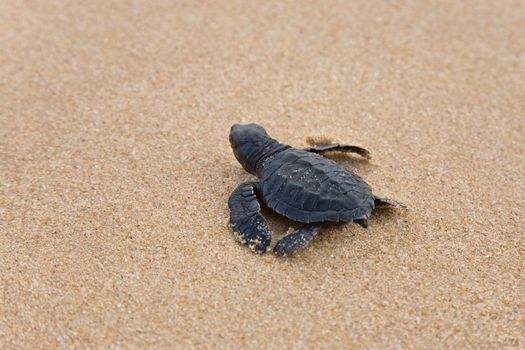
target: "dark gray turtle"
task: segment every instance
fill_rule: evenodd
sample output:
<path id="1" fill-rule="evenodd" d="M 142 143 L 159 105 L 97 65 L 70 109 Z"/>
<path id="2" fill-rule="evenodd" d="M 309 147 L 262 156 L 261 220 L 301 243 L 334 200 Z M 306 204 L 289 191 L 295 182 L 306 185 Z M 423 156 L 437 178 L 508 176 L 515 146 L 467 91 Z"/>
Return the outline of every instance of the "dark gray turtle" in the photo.
<path id="1" fill-rule="evenodd" d="M 352 152 L 369 159 L 369 152 L 361 147 L 336 144 L 325 144 L 302 149 L 297 149 L 280 143 L 268 135 L 263 127 L 256 124 L 238 125 L 231 126 L 230 141 L 236 158 L 248 172 L 258 177 L 259 181 L 241 183 L 229 197 L 230 224 L 242 243 L 247 244 L 258 253 L 264 253 L 271 242 L 271 232 L 265 219 L 261 214 L 261 208 L 257 200 L 257 196 L 272 210 L 292 220 L 303 223 L 302 227 L 282 238 L 273 249 L 277 253 L 290 253 L 306 246 L 317 234 L 324 223 L 333 222 L 355 222 L 366 228 L 372 211 L 377 206 L 405 207 L 396 201 L 375 196 L 366 182 L 356 174 L 342 167 L 335 162 L 318 154 L 328 151 Z"/>

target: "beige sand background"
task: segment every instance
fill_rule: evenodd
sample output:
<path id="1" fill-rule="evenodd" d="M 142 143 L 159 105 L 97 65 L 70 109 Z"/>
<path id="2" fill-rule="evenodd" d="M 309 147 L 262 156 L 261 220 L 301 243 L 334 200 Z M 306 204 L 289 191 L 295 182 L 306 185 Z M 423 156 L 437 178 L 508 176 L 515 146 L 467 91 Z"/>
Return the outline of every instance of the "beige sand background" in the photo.
<path id="1" fill-rule="evenodd" d="M 525 3 L 521 1 L 325 1 L 321 2 L 245 1 L 174 2 L 170 1 L 5 1 L 0 2 L 0 341 L 1 349 L 74 347 L 107 348 L 177 347 L 220 348 L 525 348 L 525 181 Z M 294 257 L 257 256 L 236 242 L 228 228 L 227 198 L 239 182 L 251 179 L 234 159 L 228 141 L 229 127 L 236 122 L 258 122 L 280 141 L 302 147 L 306 136 L 324 134 L 369 148 L 374 156 L 370 163 L 343 157 L 337 159 L 366 178 L 377 193 L 405 202 L 411 210 L 374 216 L 367 231 L 354 224 L 328 230 Z M 269 215 L 277 238 L 291 223 Z"/>

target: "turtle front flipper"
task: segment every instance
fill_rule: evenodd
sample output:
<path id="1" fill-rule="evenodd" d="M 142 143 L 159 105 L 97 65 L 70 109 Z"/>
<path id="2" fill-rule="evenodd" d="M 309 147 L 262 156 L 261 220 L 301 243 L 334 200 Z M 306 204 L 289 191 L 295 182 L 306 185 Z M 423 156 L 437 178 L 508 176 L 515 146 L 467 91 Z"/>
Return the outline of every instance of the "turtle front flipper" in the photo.
<path id="1" fill-rule="evenodd" d="M 271 241 L 271 232 L 267 223 L 261 213 L 261 207 L 257 200 L 255 193 L 256 182 L 246 182 L 241 184 L 234 190 L 229 199 L 228 204 L 230 211 L 230 224 L 233 231 L 237 234 L 239 239 L 242 243 L 247 245 L 258 254 L 264 253 Z"/>
<path id="2" fill-rule="evenodd" d="M 298 229 L 282 238 L 276 245 L 273 250 L 275 253 L 282 254 L 287 254 L 292 253 L 308 245 L 311 240 L 315 237 L 321 228 L 321 224 L 312 224 L 310 225 L 306 225 Z"/>
<path id="3" fill-rule="evenodd" d="M 403 204 L 397 201 L 387 198 L 379 197 L 374 195 L 374 201 L 375 207 L 388 207 L 400 209 L 407 209 L 406 205 Z"/>
<path id="4" fill-rule="evenodd" d="M 361 147 L 352 145 L 332 144 L 321 144 L 311 147 L 304 148 L 305 151 L 316 153 L 322 153 L 330 151 L 334 151 L 347 152 L 358 154 L 366 159 L 370 159 L 371 156 L 369 151 Z"/>

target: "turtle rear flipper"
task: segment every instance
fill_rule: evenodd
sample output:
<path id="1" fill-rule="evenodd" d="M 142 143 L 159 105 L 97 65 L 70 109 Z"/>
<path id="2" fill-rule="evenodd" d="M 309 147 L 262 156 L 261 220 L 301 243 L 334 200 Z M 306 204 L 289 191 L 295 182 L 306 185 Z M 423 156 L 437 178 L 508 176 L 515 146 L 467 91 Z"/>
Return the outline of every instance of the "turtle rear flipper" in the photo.
<path id="1" fill-rule="evenodd" d="M 261 254 L 265 252 L 271 241 L 271 232 L 267 223 L 261 213 L 261 207 L 257 200 L 255 193 L 256 182 L 246 182 L 241 184 L 234 190 L 229 199 L 228 204 L 230 211 L 230 225 L 242 243 L 247 245 L 257 253 Z"/>
<path id="2" fill-rule="evenodd" d="M 317 224 L 312 224 L 310 225 L 306 225 L 298 229 L 282 238 L 276 245 L 273 249 L 275 253 L 282 254 L 288 254 L 305 247 L 317 234 L 321 228 L 321 225 Z"/>
<path id="3" fill-rule="evenodd" d="M 397 201 L 387 198 L 380 197 L 376 196 L 374 196 L 374 203 L 376 207 L 390 207 L 400 209 L 405 209 L 408 207 L 407 206 Z"/>

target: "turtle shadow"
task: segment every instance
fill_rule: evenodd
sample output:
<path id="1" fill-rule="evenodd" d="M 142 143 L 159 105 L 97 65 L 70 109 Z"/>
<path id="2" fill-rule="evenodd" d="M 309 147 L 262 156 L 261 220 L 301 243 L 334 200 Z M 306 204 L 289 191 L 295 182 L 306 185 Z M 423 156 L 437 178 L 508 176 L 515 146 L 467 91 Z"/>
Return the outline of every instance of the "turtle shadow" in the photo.
<path id="1" fill-rule="evenodd" d="M 270 248 L 273 248 L 277 241 L 283 237 L 288 233 L 290 229 L 295 229 L 303 225 L 302 223 L 291 220 L 277 213 L 261 201 L 261 211 L 268 223 L 272 232 L 272 242 Z"/>
<path id="2" fill-rule="evenodd" d="M 277 243 L 281 239 L 292 231 L 297 229 L 306 224 L 291 220 L 277 213 L 268 207 L 263 203 L 261 203 L 261 212 L 269 224 L 272 234 L 272 241 L 270 247 L 271 250 Z M 287 255 L 288 258 L 297 257 L 304 254 L 316 245 L 326 240 L 330 240 L 334 239 L 333 235 L 342 234 L 345 228 L 348 229 L 347 225 L 352 225 L 356 228 L 351 233 L 344 233 L 352 237 L 356 235 L 361 227 L 357 224 L 345 222 L 326 222 L 322 224 L 322 229 L 318 236 L 306 247 L 292 254 Z"/>
<path id="3" fill-rule="evenodd" d="M 352 240 L 357 236 L 369 233 L 370 228 L 364 228 L 356 223 L 350 222 L 326 222 L 322 224 L 322 229 L 318 236 L 306 247 L 284 257 L 286 259 L 302 259 L 312 254 L 316 254 L 315 250 L 320 248 L 320 246 L 333 247 L 340 244 L 336 241 L 342 239 L 346 241 Z M 297 222 L 289 219 L 275 212 L 263 203 L 261 203 L 261 211 L 266 219 L 272 231 L 272 241 L 268 253 L 273 255 L 271 251 L 278 241 L 292 231 L 304 225 L 304 223 Z M 392 220 L 402 220 L 406 225 L 407 221 L 403 212 L 406 210 L 386 207 L 377 207 L 373 212 L 370 218 L 376 230 L 388 225 L 392 223 Z M 278 259 L 282 259 L 282 255 L 274 255 Z"/>

